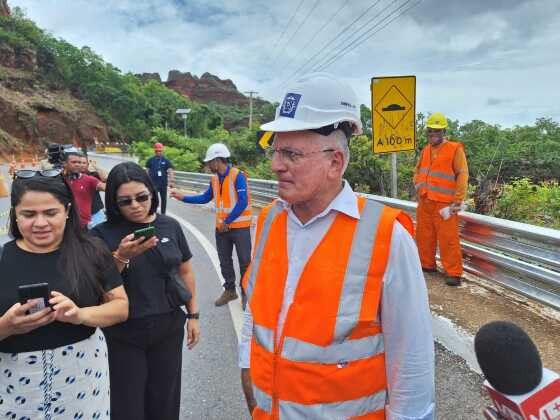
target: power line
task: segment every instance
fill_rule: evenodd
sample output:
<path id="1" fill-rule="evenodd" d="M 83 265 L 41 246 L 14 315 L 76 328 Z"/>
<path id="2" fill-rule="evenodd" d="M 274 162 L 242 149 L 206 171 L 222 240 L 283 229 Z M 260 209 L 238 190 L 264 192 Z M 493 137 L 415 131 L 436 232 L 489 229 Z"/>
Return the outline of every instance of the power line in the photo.
<path id="1" fill-rule="evenodd" d="M 372 28 L 357 39 L 352 42 L 355 42 L 364 35 L 369 35 L 364 39 L 357 44 L 348 47 L 350 49 L 345 49 L 326 63 L 320 67 L 317 71 L 322 71 L 329 66 L 353 50 L 364 42 L 368 40 L 395 20 L 397 19 L 422 2 L 422 0 L 419 0 L 412 4 L 404 10 L 399 13 L 382 26 L 370 34 L 371 30 L 375 29 L 382 21 L 388 18 L 395 12 L 402 8 L 413 0 L 408 0 L 388 15 Z"/>
<path id="2" fill-rule="evenodd" d="M 319 0 L 315 0 L 314 4 L 312 6 L 305 17 L 304 18 L 297 28 L 292 34 L 291 36 L 285 44 L 282 50 L 277 56 L 275 60 L 275 63 L 278 59 L 283 53 L 286 48 L 298 32 L 314 10 L 317 6 L 319 2 Z"/>
<path id="3" fill-rule="evenodd" d="M 332 51 L 338 50 L 341 46 L 345 44 L 348 40 L 352 38 L 363 29 L 368 27 L 367 26 L 371 23 L 377 19 L 381 14 L 391 6 L 391 2 L 387 6 L 378 12 L 371 18 L 366 22 L 347 36 L 343 39 L 338 41 L 334 47 L 333 45 Z M 326 56 L 319 59 L 318 63 L 325 60 L 331 53 L 328 53 Z M 393 0 L 394 5 L 398 0 Z M 375 4 L 377 5 L 381 0 L 380 0 Z M 316 68 L 318 65 L 316 63 Z"/>
<path id="4" fill-rule="evenodd" d="M 298 6 L 290 18 L 288 22 L 280 36 L 277 40 L 272 48 L 273 52 L 286 32 L 292 21 L 304 2 L 306 0 L 301 0 Z"/>
<path id="5" fill-rule="evenodd" d="M 323 47 L 312 56 L 285 80 L 282 84 L 284 84 L 293 78 L 298 74 L 305 68 L 321 53 L 331 44 L 339 37 L 344 34 L 347 30 L 369 12 L 380 0 L 376 0 L 373 4 L 366 9 L 360 16 L 350 23 L 325 44 L 324 43 Z"/>
<path id="6" fill-rule="evenodd" d="M 299 51 L 293 60 L 296 60 L 315 39 L 336 17 L 344 8 L 348 4 L 350 0 L 346 0 L 346 2 L 331 16 L 325 22 L 321 28 L 317 31 L 315 33 L 309 40 Z"/>
<path id="7" fill-rule="evenodd" d="M 341 42 L 338 42 L 336 46 L 331 51 L 321 58 L 316 62 L 314 68 L 310 71 L 314 71 L 325 63 L 329 61 L 332 57 L 338 54 L 370 30 L 372 30 L 367 28 L 369 24 L 377 19 L 388 9 L 397 3 L 397 0 L 389 0 L 389 3 L 364 24 L 355 30 Z M 366 29 L 364 33 L 357 36 L 356 38 L 345 45 L 347 41 L 355 36 L 360 33 L 364 29 Z M 372 26 L 374 28 L 380 23 L 378 22 Z"/>

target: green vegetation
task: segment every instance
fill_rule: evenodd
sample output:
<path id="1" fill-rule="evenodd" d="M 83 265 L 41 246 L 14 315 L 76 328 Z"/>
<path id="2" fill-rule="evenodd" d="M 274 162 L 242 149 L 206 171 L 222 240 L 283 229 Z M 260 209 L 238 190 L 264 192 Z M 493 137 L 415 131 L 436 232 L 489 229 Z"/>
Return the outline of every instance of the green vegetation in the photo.
<path id="1" fill-rule="evenodd" d="M 175 114 L 176 108 L 191 108 L 192 112 L 189 116 L 189 133 L 194 136 L 204 136 L 211 130 L 220 126 L 222 121 L 221 116 L 206 106 L 195 103 L 160 84 L 154 81 L 142 82 L 131 73 L 122 74 L 120 70 L 108 63 L 86 46 L 78 48 L 61 39 L 57 39 L 36 26 L 32 21 L 26 18 L 21 9 L 15 7 L 11 17 L 0 17 L 0 41 L 10 45 L 18 52 L 27 49 L 34 50 L 37 56 L 38 74 L 47 89 L 68 89 L 78 98 L 89 102 L 110 127 L 112 137 L 116 139 L 148 139 L 152 128 L 166 125 L 171 128 L 182 128 L 182 120 Z"/>
<path id="2" fill-rule="evenodd" d="M 115 139 L 128 139 L 131 143 L 131 151 L 143 160 L 152 155 L 152 143 L 160 142 L 166 145 L 166 154 L 181 171 L 198 171 L 202 169 L 202 161 L 207 147 L 213 142 L 223 142 L 231 149 L 234 163 L 248 172 L 254 178 L 273 179 L 269 161 L 255 147 L 258 124 L 231 132 L 226 131 L 224 127 L 244 125 L 246 110 L 241 107 L 213 103 L 206 105 L 195 103 L 154 81 L 142 82 L 131 73 L 123 74 L 86 46 L 78 48 L 41 30 L 16 7 L 11 18 L 0 18 L 0 42 L 10 45 L 18 52 L 28 49 L 36 51 L 40 81 L 46 89 L 67 89 L 75 96 L 90 102 L 108 124 Z M 541 118 L 532 125 L 504 128 L 481 121 L 473 121 L 463 124 L 450 120 L 449 138 L 464 142 L 471 176 L 471 192 L 470 209 L 485 214 L 551 227 L 560 228 L 560 125 L 554 120 Z M 387 195 L 390 189 L 390 156 L 372 154 L 370 110 L 362 104 L 360 112 L 364 125 L 364 135 L 354 138 L 351 143 L 351 159 L 345 176 L 356 190 L 374 194 Z M 417 151 L 398 153 L 399 198 L 414 199 L 413 172 L 419 152 L 426 143 L 425 116 L 417 114 Z M 275 112 L 272 106 L 256 104 L 254 112 L 255 120 L 270 120 Z M 192 108 L 188 121 L 189 136 L 184 138 L 182 120 L 175 115 L 176 108 Z"/>

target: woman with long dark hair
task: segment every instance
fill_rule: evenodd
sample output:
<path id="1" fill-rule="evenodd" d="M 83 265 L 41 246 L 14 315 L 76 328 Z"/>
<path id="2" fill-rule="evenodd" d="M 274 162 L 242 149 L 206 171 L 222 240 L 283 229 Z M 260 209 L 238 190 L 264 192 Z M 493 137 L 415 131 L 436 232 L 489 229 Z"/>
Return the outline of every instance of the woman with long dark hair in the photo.
<path id="1" fill-rule="evenodd" d="M 11 190 L 10 234 L 14 239 L 1 249 L 0 268 L 0 360 L 0 417 L 14 419 L 47 419 L 61 415 L 67 418 L 110 418 L 109 378 L 107 349 L 104 337 L 98 327 L 106 327 L 125 320 L 128 315 L 128 300 L 122 284 L 122 279 L 105 244 L 98 239 L 87 236 L 82 229 L 70 189 L 56 170 L 40 171 L 17 171 Z M 44 296 L 25 300 L 18 292 L 21 287 L 28 287 L 43 282 Z"/>
<path id="2" fill-rule="evenodd" d="M 192 255 L 179 223 L 169 216 L 157 214 L 158 197 L 155 189 L 145 170 L 133 162 L 124 162 L 115 166 L 108 175 L 105 199 L 107 221 L 93 228 L 92 233 L 102 238 L 113 253 L 116 265 L 121 272 L 130 303 L 130 318 L 125 322 L 104 330 L 108 341 L 111 382 L 111 411 L 113 420 L 175 420 L 179 418 L 181 382 L 182 352 L 185 331 L 184 326 L 187 319 L 187 346 L 192 349 L 199 339 L 198 309 L 195 290 L 195 282 L 191 259 Z M 149 238 L 142 236 L 135 238 L 134 231 L 153 227 L 155 235 Z M 177 290 L 190 291 L 191 297 L 180 294 Z M 187 315 L 179 308 L 186 305 Z"/>

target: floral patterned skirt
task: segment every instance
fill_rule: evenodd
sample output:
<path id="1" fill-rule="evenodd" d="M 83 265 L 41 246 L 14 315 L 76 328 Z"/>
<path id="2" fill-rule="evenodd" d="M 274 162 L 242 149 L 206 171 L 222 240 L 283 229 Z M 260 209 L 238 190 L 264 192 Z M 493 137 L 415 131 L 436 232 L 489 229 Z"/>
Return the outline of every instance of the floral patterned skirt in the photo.
<path id="1" fill-rule="evenodd" d="M 25 420 L 46 419 L 110 419 L 109 369 L 105 337 L 99 328 L 89 338 L 70 345 L 47 350 L 17 353 L 0 353 L 0 419 Z"/>

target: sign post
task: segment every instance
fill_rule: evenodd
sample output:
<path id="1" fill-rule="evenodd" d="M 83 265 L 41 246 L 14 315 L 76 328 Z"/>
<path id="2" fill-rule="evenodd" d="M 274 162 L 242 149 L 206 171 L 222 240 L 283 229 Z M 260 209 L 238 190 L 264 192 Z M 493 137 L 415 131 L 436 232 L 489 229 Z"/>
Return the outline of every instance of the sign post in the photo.
<path id="1" fill-rule="evenodd" d="M 185 109 L 177 109 L 176 112 L 176 114 L 182 115 L 181 116 L 184 122 L 184 137 L 187 137 L 187 117 L 191 110 L 192 109 L 189 108 Z"/>
<path id="2" fill-rule="evenodd" d="M 414 150 L 416 146 L 416 115 L 415 111 L 416 97 L 416 76 L 397 76 L 395 77 L 373 77 L 371 83 L 373 152 L 377 154 L 392 153 L 391 190 L 392 197 L 397 197 L 397 152 Z"/>

